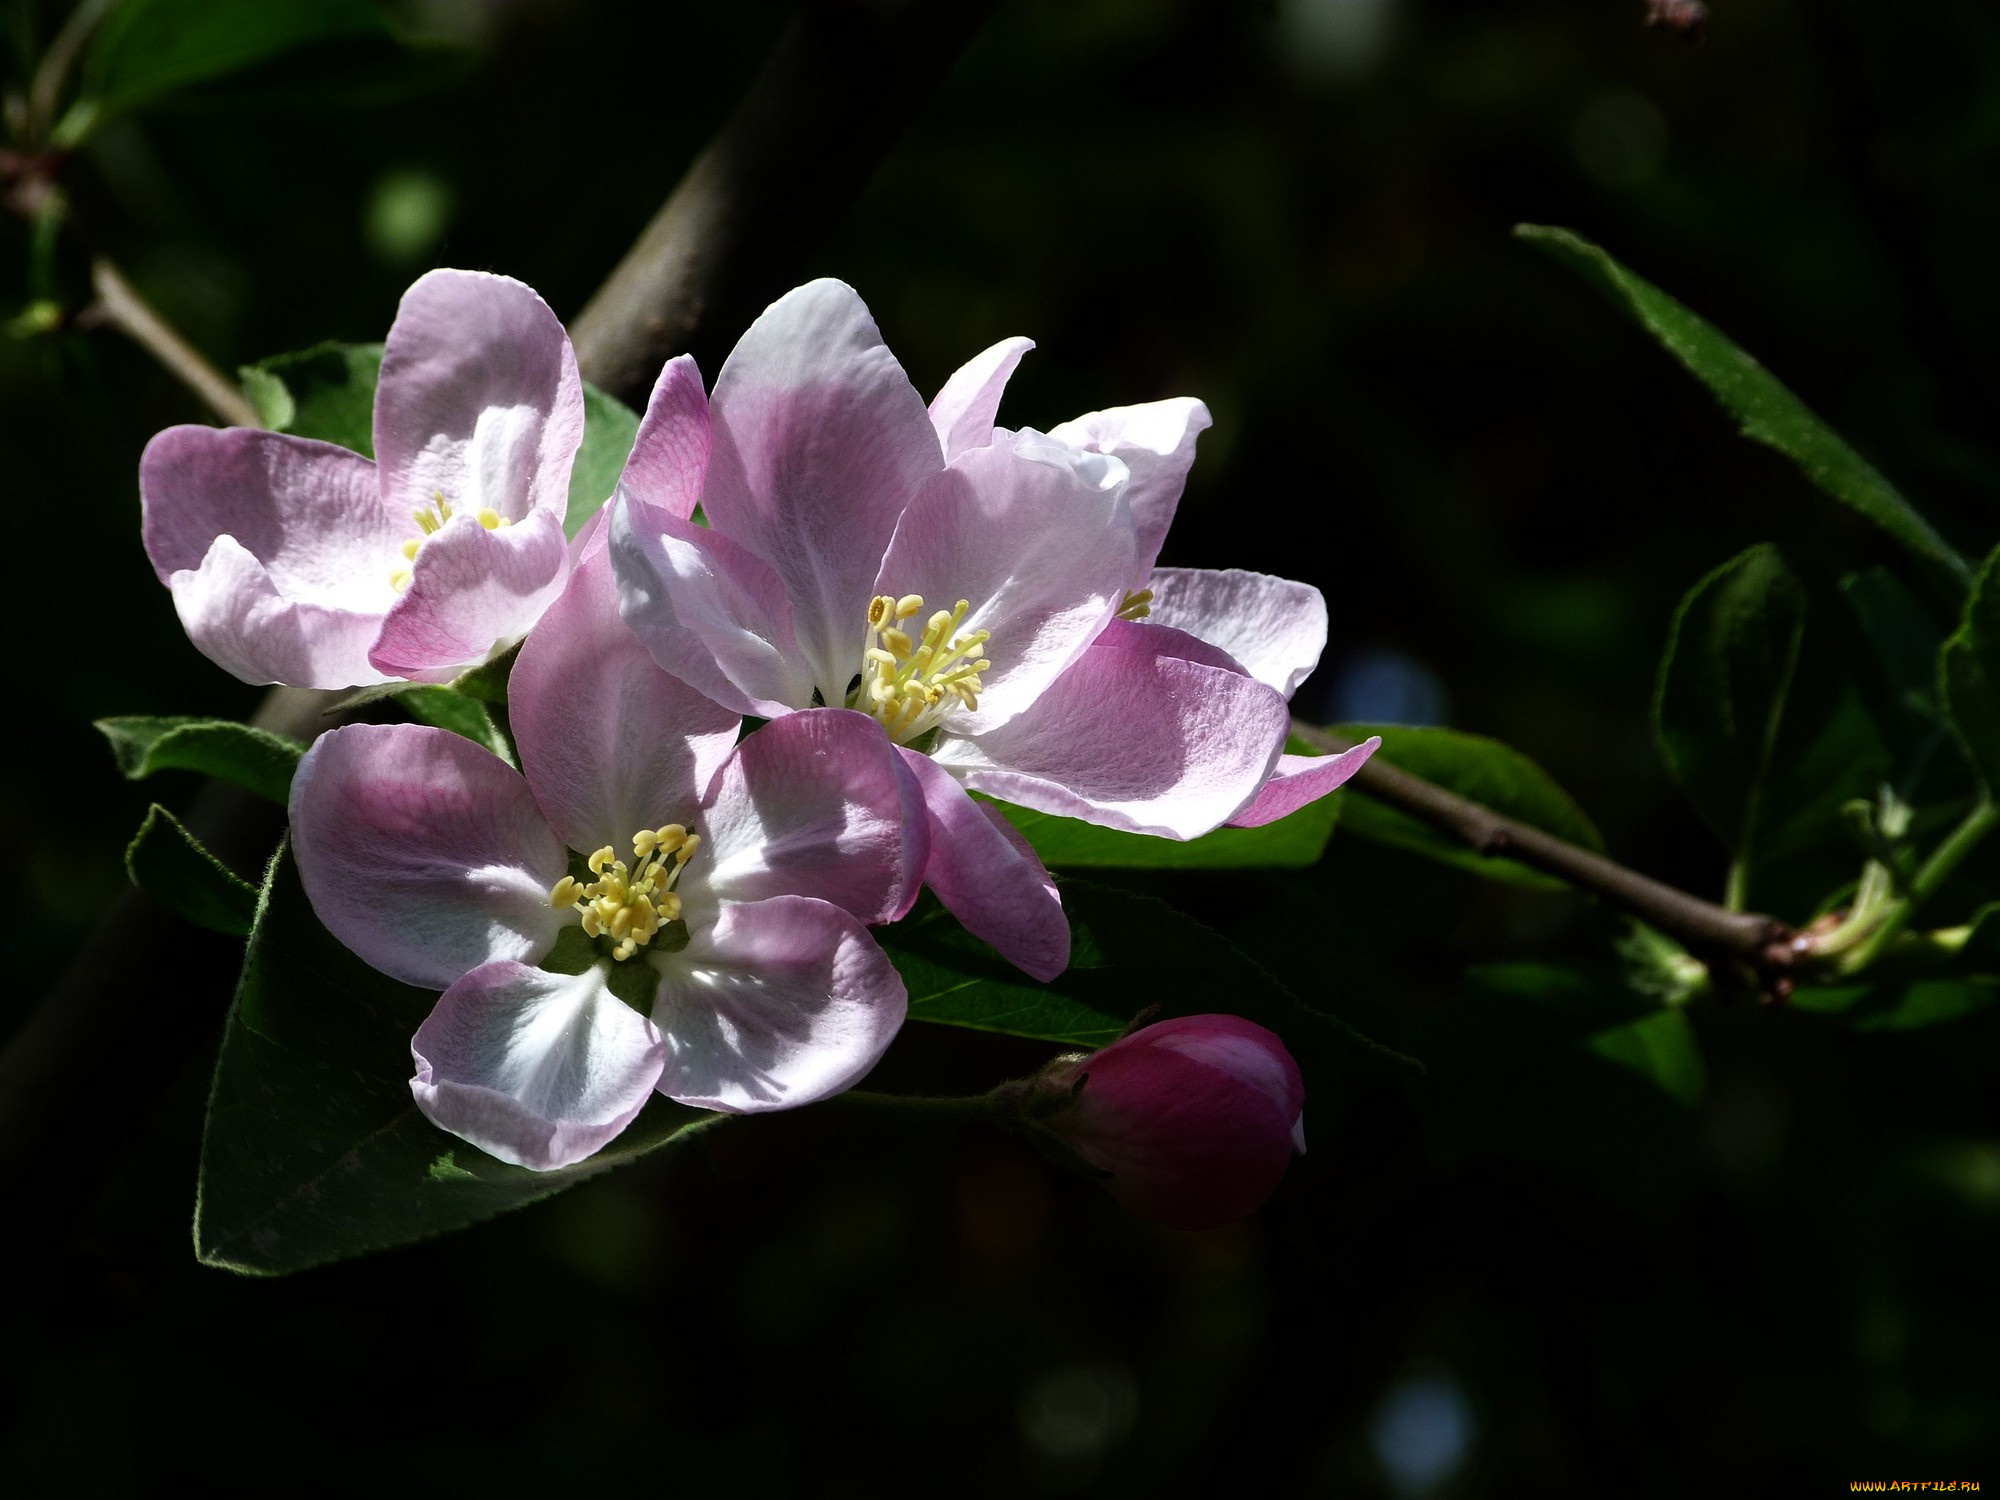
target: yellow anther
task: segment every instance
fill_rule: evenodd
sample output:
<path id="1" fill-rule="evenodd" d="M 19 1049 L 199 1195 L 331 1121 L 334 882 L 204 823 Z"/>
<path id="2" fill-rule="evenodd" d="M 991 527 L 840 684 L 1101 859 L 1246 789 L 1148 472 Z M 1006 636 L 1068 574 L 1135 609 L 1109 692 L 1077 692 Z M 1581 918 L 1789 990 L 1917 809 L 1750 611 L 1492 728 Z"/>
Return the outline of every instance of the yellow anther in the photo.
<path id="1" fill-rule="evenodd" d="M 659 837 L 655 830 L 645 829 L 634 835 L 632 843 L 635 856 L 643 860 L 658 845 Z"/>
<path id="2" fill-rule="evenodd" d="M 507 524 L 507 519 L 491 508 L 482 508 L 478 513 L 477 517 L 482 527 L 489 530 L 495 530 Z"/>
<path id="3" fill-rule="evenodd" d="M 390 577 L 390 582 L 393 588 L 399 592 L 407 589 L 412 581 L 412 574 L 407 570 L 398 569 L 391 572 Z"/>
<path id="4" fill-rule="evenodd" d="M 925 601 L 919 594 L 874 597 L 869 605 L 860 679 L 846 697 L 847 704 L 874 714 L 897 743 L 909 743 L 935 727 L 945 713 L 958 706 L 976 707 L 979 675 L 992 664 L 978 653 L 990 636 L 984 629 L 958 634 L 971 605 L 960 599 L 951 610 L 933 610 L 924 621 L 919 639 L 901 625 L 921 615 Z"/>
<path id="5" fill-rule="evenodd" d="M 550 906 L 555 909 L 567 909 L 577 904 L 583 893 L 583 887 L 571 876 L 565 875 L 550 892 Z"/>
<path id="6" fill-rule="evenodd" d="M 586 862 L 592 874 L 602 875 L 607 867 L 615 861 L 615 852 L 612 846 L 607 845 L 594 852 Z"/>
<path id="7" fill-rule="evenodd" d="M 879 633 L 883 646 L 890 655 L 892 660 L 909 655 L 914 647 L 908 634 L 899 629 L 891 627 L 882 629 Z"/>
<path id="8" fill-rule="evenodd" d="M 871 601 L 868 612 L 868 623 L 871 629 L 885 623 L 895 609 L 895 601 L 884 596 L 876 596 Z"/>
<path id="9" fill-rule="evenodd" d="M 1118 618 L 1130 621 L 1144 620 L 1150 613 L 1150 604 L 1154 597 L 1153 590 L 1143 589 L 1126 593 L 1117 612 Z"/>
<path id="10" fill-rule="evenodd" d="M 595 879 L 586 885 L 567 875 L 550 890 L 550 905 L 557 910 L 577 907 L 582 927 L 590 938 L 607 937 L 613 942 L 612 959 L 623 962 L 652 941 L 665 925 L 680 918 L 683 900 L 672 890 L 682 870 L 702 840 L 679 824 L 667 824 L 655 829 L 641 829 L 631 840 L 637 865 L 630 867 L 616 857 L 612 845 L 595 851 L 586 863 Z"/>
<path id="11" fill-rule="evenodd" d="M 404 542 L 401 549 L 402 554 L 405 559 L 414 562 L 421 545 L 420 539 L 413 538 Z"/>
<path id="12" fill-rule="evenodd" d="M 895 612 L 898 619 L 908 618 L 922 608 L 924 601 L 922 595 L 910 594 L 901 597 L 895 604 Z"/>

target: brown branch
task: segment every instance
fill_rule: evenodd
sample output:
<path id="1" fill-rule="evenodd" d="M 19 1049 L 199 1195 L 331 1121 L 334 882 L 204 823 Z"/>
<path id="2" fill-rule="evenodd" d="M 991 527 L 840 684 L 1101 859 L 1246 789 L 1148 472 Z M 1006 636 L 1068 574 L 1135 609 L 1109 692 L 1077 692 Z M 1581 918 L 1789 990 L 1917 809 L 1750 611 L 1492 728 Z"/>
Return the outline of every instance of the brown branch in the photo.
<path id="1" fill-rule="evenodd" d="M 1780 992 L 1796 953 L 1794 932 L 1782 923 L 1765 915 L 1732 911 L 1630 869 L 1596 853 L 1509 818 L 1393 765 L 1377 754 L 1351 779 L 1353 789 L 1405 812 L 1458 839 L 1481 856 L 1509 858 L 1559 878 L 1622 909 L 1672 937 L 1704 960 L 1730 959 L 1754 970 L 1769 992 Z M 1354 741 L 1295 719 L 1294 734 L 1331 754 L 1352 748 Z"/>
<path id="2" fill-rule="evenodd" d="M 591 382 L 630 401 L 642 400 L 667 357 L 693 352 L 711 376 L 728 341 L 800 275 L 806 259 L 843 215 L 994 7 L 992 0 L 805 0 L 742 100 L 570 329 L 581 368 Z"/>
<path id="3" fill-rule="evenodd" d="M 98 300 L 78 317 L 88 322 L 113 327 L 136 342 L 201 399 L 228 425 L 254 427 L 262 424 L 255 408 L 234 384 L 227 380 L 141 297 L 109 259 L 100 255 L 92 261 L 92 284 Z"/>

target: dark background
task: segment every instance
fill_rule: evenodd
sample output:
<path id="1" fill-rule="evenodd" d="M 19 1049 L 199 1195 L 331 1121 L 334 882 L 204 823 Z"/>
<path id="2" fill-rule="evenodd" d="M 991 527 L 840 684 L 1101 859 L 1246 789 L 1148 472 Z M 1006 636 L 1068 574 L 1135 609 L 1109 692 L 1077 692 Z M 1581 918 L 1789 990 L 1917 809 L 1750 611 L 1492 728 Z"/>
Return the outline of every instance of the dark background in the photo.
<path id="1" fill-rule="evenodd" d="M 161 1060 L 177 1081 L 119 1158 L 73 1164 L 111 1184 L 89 1216 L 57 1223 L 11 1196 L 0 1334 L 0 1473 L 17 1492 L 633 1485 L 670 1494 L 1813 1495 L 1865 1478 L 2000 1480 L 1995 1453 L 2000 1218 L 2000 1018 L 1862 1036 L 1807 1014 L 1716 1005 L 1697 1015 L 1710 1085 L 1688 1112 L 1628 1072 L 1547 1044 L 1459 986 L 1463 964 L 1571 943 L 1596 920 L 1570 897 L 1522 895 L 1339 836 L 1309 876 L 1216 875 L 1161 888 L 1327 1007 L 1431 1063 L 1428 1079 L 1311 1097 L 1308 1154 L 1261 1215 L 1211 1235 L 1157 1232 L 997 1137 L 828 1109 L 750 1122 L 451 1240 L 268 1283 L 197 1267 L 187 1233 L 206 1061 Z M 2000 532 L 1991 436 L 2000 327 L 2000 13 L 1976 0 L 1718 0 L 1706 45 L 1645 28 L 1640 0 L 1008 0 L 811 266 L 857 285 L 922 390 L 998 336 L 1036 337 L 1002 419 L 1045 427 L 1087 408 L 1191 393 L 1216 413 L 1165 560 L 1285 572 L 1323 588 L 1335 622 L 1325 664 L 1298 698 L 1308 716 L 1444 722 L 1516 744 L 1572 791 L 1626 862 L 1713 895 L 1724 856 L 1669 788 L 1646 729 L 1655 660 L 1679 594 L 1749 542 L 1773 540 L 1814 580 L 1878 559 L 1878 544 L 1774 455 L 1741 441 L 1704 393 L 1613 309 L 1508 231 L 1519 220 L 1572 225 L 1730 330 L 1886 471 L 1974 557 Z M 70 172 L 81 227 L 222 367 L 330 338 L 379 339 L 404 285 L 431 263 L 508 271 L 573 316 L 735 98 L 784 21 L 780 5 L 437 0 L 406 9 L 436 44 L 403 57 L 317 53 L 107 127 Z M 123 884 L 120 851 L 149 799 L 190 789 L 121 784 L 88 720 L 108 713 L 247 712 L 256 699 L 189 648 L 138 544 L 135 462 L 151 431 L 207 414 L 113 334 L 0 339 L 0 471 L 11 543 L 0 552 L 10 680 L 0 1027 L 24 1015 Z M 1035 1066 L 1048 1048 L 913 1026 L 877 1084 L 969 1090 Z M 160 951 L 130 973 L 130 1005 L 212 1007 Z M 0 314 L 27 300 L 26 232 L 0 225 Z M 82 1074 L 76 1111 L 113 1108 Z M 82 291 L 74 242 L 57 290 Z"/>

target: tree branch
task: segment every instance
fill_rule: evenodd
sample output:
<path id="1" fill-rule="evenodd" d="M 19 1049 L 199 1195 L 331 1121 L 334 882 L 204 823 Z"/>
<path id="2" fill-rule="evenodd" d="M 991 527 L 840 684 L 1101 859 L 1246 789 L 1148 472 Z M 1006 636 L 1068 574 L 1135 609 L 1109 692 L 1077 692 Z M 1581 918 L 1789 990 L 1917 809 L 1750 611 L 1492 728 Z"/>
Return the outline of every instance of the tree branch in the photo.
<path id="1" fill-rule="evenodd" d="M 80 315 L 81 319 L 115 328 L 135 341 L 202 400 L 228 425 L 254 427 L 262 424 L 255 408 L 234 384 L 227 380 L 141 297 L 109 259 L 101 255 L 92 259 L 92 284 L 98 300 Z"/>
<path id="2" fill-rule="evenodd" d="M 994 7 L 990 0 L 805 0 L 746 94 L 614 271 L 570 327 L 580 367 L 593 384 L 638 404 L 668 357 L 691 351 L 712 376 L 729 341 L 776 295 L 796 279 L 807 257 L 843 215 Z"/>
<path id="3" fill-rule="evenodd" d="M 1786 975 L 1800 952 L 1797 935 L 1783 923 L 1765 915 L 1734 911 L 1648 877 L 1596 853 L 1509 818 L 1403 770 L 1378 756 L 1371 758 L 1349 783 L 1355 790 L 1397 808 L 1458 839 L 1483 856 L 1511 858 L 1594 894 L 1672 937 L 1704 960 L 1728 959 L 1753 969 L 1770 994 L 1781 995 L 1788 986 Z M 1294 734 L 1330 754 L 1351 748 L 1354 741 L 1294 719 Z"/>

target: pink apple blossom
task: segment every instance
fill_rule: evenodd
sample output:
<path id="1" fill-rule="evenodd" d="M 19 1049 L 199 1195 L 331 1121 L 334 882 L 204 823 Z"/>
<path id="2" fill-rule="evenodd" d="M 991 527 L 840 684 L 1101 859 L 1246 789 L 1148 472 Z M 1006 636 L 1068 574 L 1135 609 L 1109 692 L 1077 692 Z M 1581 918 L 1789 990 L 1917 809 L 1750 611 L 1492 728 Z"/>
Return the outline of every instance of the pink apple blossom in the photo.
<path id="1" fill-rule="evenodd" d="M 564 522 L 571 468 L 585 429 L 582 389 L 570 343 L 553 311 L 527 286 L 501 275 L 441 269 L 422 277 L 406 292 L 386 342 L 374 406 L 374 462 L 329 443 L 255 429 L 169 428 L 148 444 L 140 469 L 145 546 L 195 645 L 244 681 L 334 689 L 393 680 L 445 681 L 519 640 L 561 590 L 568 564 Z"/>
<path id="2" fill-rule="evenodd" d="M 685 388 L 653 439 L 677 455 L 661 487 L 635 466 L 616 498 L 609 531 L 624 616 L 661 667 L 738 712 L 773 719 L 819 705 L 853 706 L 881 724 L 921 786 L 931 826 L 926 882 L 963 923 L 1034 977 L 1051 978 L 1068 964 L 1069 933 L 1054 886 L 1026 841 L 968 790 L 1125 830 L 1188 840 L 1229 821 L 1265 822 L 1336 786 L 1373 748 L 1313 763 L 1311 779 L 1290 777 L 1287 694 L 1311 667 L 1325 638 L 1325 607 L 1314 590 L 1249 574 L 1182 575 L 1152 568 L 1207 412 L 1195 401 L 1096 415 L 1046 433 L 993 427 L 1002 384 L 1026 341 L 997 346 L 958 374 L 927 410 L 851 287 L 824 279 L 782 297 L 745 332 L 704 403 Z"/>
<path id="3" fill-rule="evenodd" d="M 1072 1091 L 1071 1100 L 1040 1122 L 1106 1176 L 1106 1188 L 1130 1211 L 1176 1228 L 1213 1228 L 1252 1213 L 1274 1192 L 1294 1151 L 1303 1152 L 1303 1083 L 1298 1067 L 1276 1034 L 1237 1016 L 1208 1014 L 1160 1022 L 1143 1028 L 1053 1075 L 1046 1083 L 1052 1091 Z"/>
<path id="4" fill-rule="evenodd" d="M 842 709 L 795 715 L 737 742 L 739 717 L 659 670 L 622 623 L 602 548 L 586 554 L 523 648 L 511 676 L 510 709 L 522 772 L 464 738 L 415 724 L 336 728 L 308 751 L 293 785 L 291 810 L 298 869 L 320 919 L 353 952 L 394 979 L 444 993 L 413 1039 L 415 1101 L 432 1121 L 498 1157 L 535 1169 L 557 1168 L 594 1153 L 630 1122 L 655 1090 L 690 1105 L 748 1113 L 801 1105 L 848 1087 L 870 1068 L 903 1022 L 903 982 L 864 927 L 904 913 L 918 889 L 928 838 L 913 780 L 868 716 Z M 548 967 L 560 938 L 571 960 Z"/>

